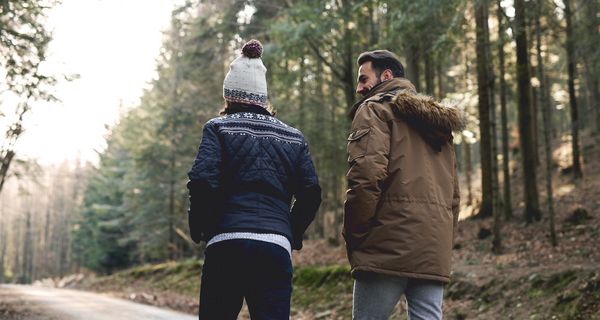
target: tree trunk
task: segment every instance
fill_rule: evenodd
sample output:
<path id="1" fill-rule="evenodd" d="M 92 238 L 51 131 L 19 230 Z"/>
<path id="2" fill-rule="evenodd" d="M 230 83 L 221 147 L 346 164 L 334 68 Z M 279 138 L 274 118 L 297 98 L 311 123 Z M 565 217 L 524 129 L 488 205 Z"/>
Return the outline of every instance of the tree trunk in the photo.
<path id="1" fill-rule="evenodd" d="M 31 280 L 32 254 L 31 239 L 32 241 L 31 214 L 31 208 L 27 208 L 25 224 L 25 231 L 23 235 L 22 242 L 23 247 L 22 258 L 22 263 L 21 272 L 19 278 L 19 283 L 23 284 L 27 284 L 31 282 Z"/>
<path id="2" fill-rule="evenodd" d="M 473 202 L 472 191 L 472 172 L 471 145 L 463 135 L 464 156 L 466 181 L 467 187 L 467 200 L 466 204 L 470 206 Z"/>
<path id="3" fill-rule="evenodd" d="M 592 103 L 589 107 L 595 111 L 595 123 L 594 127 L 597 133 L 600 133 L 600 81 L 598 75 L 600 72 L 600 62 L 596 55 L 597 44 L 600 43 L 600 19 L 598 16 L 600 4 L 596 1 L 587 1 L 586 5 L 585 20 L 586 22 L 585 29 L 588 33 L 589 39 L 588 43 L 589 47 L 586 51 L 586 56 L 589 56 L 586 62 L 586 69 L 589 76 L 588 79 L 588 86 L 590 90 Z"/>
<path id="4" fill-rule="evenodd" d="M 325 115 L 322 114 L 323 110 L 320 110 L 321 106 L 321 103 L 325 102 L 325 91 L 323 75 L 323 63 L 317 59 L 316 64 L 316 96 L 315 102 L 312 103 L 314 108 L 313 112 L 316 116 L 317 133 L 325 133 Z M 325 232 L 324 228 L 325 224 L 324 218 L 325 218 L 324 212 L 326 212 L 326 208 L 321 207 L 315 218 L 315 227 L 318 238 L 325 238 Z M 323 173 L 324 163 L 324 153 L 321 151 L 315 155 L 316 166 L 321 175 Z M 326 141 L 319 140 L 312 143 L 317 144 L 322 149 L 328 146 Z M 325 194 L 327 189 L 324 185 L 323 191 Z"/>
<path id="5" fill-rule="evenodd" d="M 176 133 L 176 115 L 178 111 L 180 102 L 179 89 L 182 75 L 181 74 L 180 52 L 175 49 L 171 62 L 175 67 L 171 80 L 169 103 L 167 107 L 169 109 L 167 114 L 170 116 L 169 122 L 170 132 L 169 142 L 170 155 L 168 159 L 169 163 L 169 167 L 168 171 L 169 177 L 168 204 L 168 236 L 167 251 L 168 257 L 172 260 L 178 259 L 178 249 L 176 233 L 177 210 L 176 209 L 176 192 L 177 182 L 176 161 L 177 145 L 178 145 Z M 181 49 L 181 36 L 176 29 L 171 32 L 176 47 Z"/>
<path id="6" fill-rule="evenodd" d="M 331 197 L 330 202 L 334 217 L 332 226 L 334 230 L 331 230 L 327 238 L 336 244 L 340 244 L 340 235 L 337 228 L 342 225 L 343 219 L 343 211 L 339 209 L 341 206 L 339 202 L 338 193 L 339 184 L 338 183 L 338 177 L 335 162 L 338 158 L 338 153 L 337 148 L 338 142 L 333 138 L 337 136 L 338 124 L 336 113 L 336 109 L 339 102 L 336 96 L 339 90 L 333 90 L 333 92 L 330 96 L 331 100 L 330 119 L 330 135 L 332 139 L 330 149 L 330 159 L 334 161 L 329 175 L 331 192 Z"/>
<path id="7" fill-rule="evenodd" d="M 299 93 L 299 105 L 298 109 L 299 121 L 298 120 L 300 130 L 305 130 L 305 97 L 306 93 L 305 84 L 305 71 L 306 67 L 304 61 L 305 59 L 303 54 L 300 60 L 299 67 L 300 65 L 299 80 L 299 87 L 298 85 Z"/>
<path id="8" fill-rule="evenodd" d="M 18 244 L 21 239 L 22 227 L 20 226 L 21 222 L 21 218 L 14 218 L 13 222 L 15 226 L 13 237 L 13 248 L 14 248 L 13 252 L 14 254 L 12 268 L 12 274 L 16 277 L 21 274 L 21 265 L 20 267 L 21 261 L 21 250 L 18 249 L 16 244 Z"/>
<path id="9" fill-rule="evenodd" d="M 541 0 L 537 0 L 536 34 L 537 64 L 540 83 L 540 91 L 542 116 L 544 125 L 543 126 L 543 131 L 545 147 L 546 182 L 548 212 L 550 223 L 550 239 L 552 246 L 557 246 L 557 240 L 554 222 L 553 194 L 552 181 L 552 147 L 550 135 L 552 129 L 551 110 L 549 102 L 546 93 L 547 88 L 546 83 L 546 79 L 544 73 L 544 66 L 542 57 L 541 44 L 540 15 L 541 17 L 542 2 Z"/>
<path id="10" fill-rule="evenodd" d="M 509 156 L 509 145 L 508 124 L 507 109 L 506 92 L 507 88 L 505 78 L 505 55 L 504 51 L 505 35 L 505 28 L 503 22 L 504 12 L 501 6 L 501 1 L 497 1 L 497 17 L 499 25 L 498 32 L 498 47 L 500 92 L 501 118 L 502 142 L 502 150 L 503 182 L 503 193 L 504 199 L 503 203 L 504 215 L 506 220 L 512 219 L 512 206 L 510 185 Z"/>
<path id="11" fill-rule="evenodd" d="M 419 68 L 420 58 L 419 53 L 419 49 L 418 44 L 414 42 L 410 42 L 408 45 L 406 50 L 407 54 L 407 58 L 408 64 L 406 67 L 406 75 L 408 79 L 412 82 L 418 92 L 421 92 L 419 77 L 420 79 Z"/>
<path id="12" fill-rule="evenodd" d="M 531 122 L 533 137 L 532 136 L 533 144 L 533 150 L 535 150 L 534 155 L 534 161 L 537 167 L 540 163 L 538 152 L 539 148 L 538 139 L 538 128 L 537 121 L 538 109 L 537 102 L 538 102 L 537 98 L 538 96 L 536 87 L 532 86 L 531 91 L 532 100 L 531 98 L 532 114 L 532 124 Z M 530 74 L 535 74 L 534 70 L 532 67 Z"/>
<path id="13" fill-rule="evenodd" d="M 3 231 L 1 235 L 0 233 L 0 283 L 4 283 L 5 265 L 6 247 L 7 249 L 6 241 L 7 237 Z"/>
<path id="14" fill-rule="evenodd" d="M 434 73 L 434 67 L 430 50 L 428 48 L 428 50 L 425 54 L 425 75 L 426 93 L 433 96 L 435 94 L 434 79 L 435 78 Z"/>
<path id="15" fill-rule="evenodd" d="M 344 52 L 343 56 L 344 64 L 344 83 L 346 102 L 346 106 L 349 110 L 353 105 L 355 101 L 355 82 L 354 63 L 352 46 L 354 37 L 352 30 L 345 24 L 346 26 L 344 30 Z M 344 15 L 347 19 L 347 21 L 351 21 L 352 17 L 352 5 L 349 0 L 343 0 L 343 9 Z"/>
<path id="16" fill-rule="evenodd" d="M 377 20 L 377 11 L 378 13 L 377 3 L 371 3 L 373 4 L 367 6 L 369 15 L 369 24 L 370 34 L 369 43 L 371 47 L 376 45 L 379 41 L 379 30 Z"/>
<path id="17" fill-rule="evenodd" d="M 589 92 L 589 99 L 588 108 L 593 111 L 591 116 L 590 114 L 590 119 L 593 123 L 591 127 L 593 127 L 596 133 L 600 133 L 600 98 L 599 83 L 598 76 L 590 65 L 594 62 L 586 62 L 585 68 L 586 70 L 586 79 Z"/>
<path id="18" fill-rule="evenodd" d="M 579 137 L 579 127 L 578 110 L 575 91 L 575 53 L 573 33 L 572 14 L 570 7 L 570 0 L 563 0 L 565 7 L 564 12 L 566 20 L 566 46 L 567 58 L 568 80 L 568 86 L 570 106 L 572 143 L 573 169 L 573 174 L 575 179 L 582 178 L 582 172 L 580 160 Z"/>
<path id="19" fill-rule="evenodd" d="M 494 226 L 492 244 L 492 251 L 497 254 L 501 253 L 502 250 L 501 245 L 501 229 L 502 203 L 499 185 L 498 172 L 498 163 L 497 156 L 498 152 L 497 147 L 496 112 L 496 108 L 494 96 L 494 77 L 492 65 L 493 64 L 489 63 L 490 68 L 488 73 L 489 77 L 490 99 L 490 123 L 492 152 L 492 173 L 493 195 L 493 208 Z M 488 56 L 491 56 L 488 49 Z"/>
<path id="20" fill-rule="evenodd" d="M 438 85 L 438 89 L 437 98 L 439 99 L 443 99 L 445 95 L 443 84 L 443 78 L 442 63 L 440 62 L 439 61 L 436 65 L 436 73 Z"/>
<path id="21" fill-rule="evenodd" d="M 531 125 L 532 120 L 531 99 L 531 88 L 529 70 L 528 44 L 527 40 L 525 24 L 525 11 L 524 0 L 515 0 L 515 26 L 514 24 L 517 58 L 517 70 L 519 109 L 518 115 L 521 150 L 521 154 L 523 169 L 525 209 L 524 214 L 527 223 L 541 220 L 541 212 L 539 209 L 539 199 L 536 176 L 535 153 L 533 141 L 533 133 Z"/>
<path id="22" fill-rule="evenodd" d="M 493 212 L 493 177 L 492 154 L 492 144 L 490 114 L 490 79 L 488 62 L 489 58 L 487 47 L 489 43 L 488 33 L 488 7 L 487 0 L 477 1 L 475 8 L 476 32 L 477 78 L 478 85 L 479 125 L 480 133 L 482 188 L 482 200 L 480 212 L 476 216 L 483 218 L 492 216 Z"/>
<path id="23" fill-rule="evenodd" d="M 5 212 L 4 207 L 4 203 L 0 204 L 0 284 L 4 283 L 5 265 L 5 260 L 7 244 L 6 245 L 7 239 L 6 232 L 4 226 Z"/>
<path id="24" fill-rule="evenodd" d="M 10 150 L 0 150 L 0 192 L 1 192 L 4 184 L 8 175 L 8 171 L 10 167 L 10 165 L 15 155 L 14 151 Z"/>

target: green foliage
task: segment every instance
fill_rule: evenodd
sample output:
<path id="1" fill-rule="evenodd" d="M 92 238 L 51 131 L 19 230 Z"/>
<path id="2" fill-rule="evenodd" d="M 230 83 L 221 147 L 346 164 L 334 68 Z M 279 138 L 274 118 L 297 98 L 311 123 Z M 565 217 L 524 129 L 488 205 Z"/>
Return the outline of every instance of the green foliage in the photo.
<path id="1" fill-rule="evenodd" d="M 84 208 L 79 222 L 73 230 L 74 246 L 74 254 L 83 266 L 93 270 L 109 273 L 116 269 L 128 266 L 135 261 L 133 254 L 135 243 L 126 240 L 132 226 L 127 221 L 123 205 L 124 186 L 120 183 L 127 172 L 127 168 L 121 165 L 128 163 L 128 154 L 119 143 L 121 141 L 109 141 L 108 148 L 101 157 L 100 166 L 92 175 L 84 196 Z"/>

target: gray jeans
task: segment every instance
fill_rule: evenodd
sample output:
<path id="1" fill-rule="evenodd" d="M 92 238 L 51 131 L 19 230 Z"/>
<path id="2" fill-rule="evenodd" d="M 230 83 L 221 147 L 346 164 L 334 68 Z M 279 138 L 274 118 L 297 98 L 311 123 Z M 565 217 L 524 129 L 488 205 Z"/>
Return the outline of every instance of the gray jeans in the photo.
<path id="1" fill-rule="evenodd" d="M 353 320 L 385 320 L 389 318 L 395 306 L 398 302 L 403 293 L 406 297 L 408 308 L 408 318 L 411 320 L 421 319 L 430 320 L 442 319 L 443 284 L 440 282 L 398 277 L 380 274 L 370 273 L 365 273 L 360 275 L 354 283 L 353 298 Z"/>

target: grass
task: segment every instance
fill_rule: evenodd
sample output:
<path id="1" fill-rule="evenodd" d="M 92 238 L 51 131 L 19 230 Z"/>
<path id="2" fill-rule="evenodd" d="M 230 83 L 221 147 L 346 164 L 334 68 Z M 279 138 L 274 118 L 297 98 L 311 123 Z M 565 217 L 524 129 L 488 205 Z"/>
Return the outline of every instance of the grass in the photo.
<path id="1" fill-rule="evenodd" d="M 199 290 L 199 283 L 198 276 L 201 272 L 202 266 L 202 262 L 196 259 L 187 259 L 178 262 L 172 261 L 156 264 L 148 264 L 121 271 L 109 276 L 97 278 L 89 285 L 93 288 L 97 287 L 104 288 L 136 286 L 161 290 L 177 292 L 189 296 L 197 297 Z"/>
<path id="2" fill-rule="evenodd" d="M 351 300 L 353 280 L 351 279 L 349 266 L 327 266 L 325 267 L 309 267 L 297 268 L 294 273 L 293 285 L 292 306 L 296 309 L 309 309 L 316 313 L 334 309 L 338 315 L 345 315 L 350 316 L 351 312 Z"/>
<path id="3" fill-rule="evenodd" d="M 474 309 L 478 315 L 528 308 L 528 313 L 531 319 L 543 319 L 547 318 L 571 320 L 585 319 L 600 320 L 600 271 L 567 270 L 560 272 L 540 274 L 534 273 L 519 277 L 513 278 L 500 274 L 480 286 L 470 282 L 467 276 L 457 273 L 450 284 L 446 288 L 446 300 L 472 301 Z M 292 303 L 292 317 L 306 314 L 323 315 L 322 319 L 345 319 L 351 316 L 353 283 L 348 266 L 333 265 L 318 267 L 302 267 L 294 269 Z M 202 268 L 202 262 L 195 259 L 189 259 L 177 262 L 168 262 L 152 265 L 145 265 L 122 271 L 109 276 L 96 278 L 93 285 L 106 290 L 130 287 L 138 289 L 180 293 L 196 301 L 199 290 L 199 278 Z M 465 319 L 468 315 L 460 310 L 454 310 L 451 319 Z"/>

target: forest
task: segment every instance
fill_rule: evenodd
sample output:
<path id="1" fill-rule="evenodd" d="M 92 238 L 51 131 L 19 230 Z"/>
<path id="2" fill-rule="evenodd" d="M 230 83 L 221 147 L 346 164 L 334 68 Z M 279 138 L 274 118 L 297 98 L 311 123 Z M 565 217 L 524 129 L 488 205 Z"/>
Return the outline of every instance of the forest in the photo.
<path id="1" fill-rule="evenodd" d="M 400 55 L 410 81 L 423 93 L 458 107 L 467 120 L 466 130 L 453 136 L 461 186 L 461 245 L 455 246 L 455 261 L 469 261 L 468 267 L 521 252 L 524 256 L 537 251 L 568 257 L 567 251 L 586 248 L 580 259 L 591 266 L 598 287 L 600 252 L 592 246 L 600 235 L 599 209 L 600 140 L 600 1 L 596 0 L 387 0 L 187 0 L 172 12 L 169 29 L 164 32 L 161 53 L 156 59 L 157 74 L 136 104 L 123 111 L 117 123 L 106 130 L 106 149 L 98 151 L 99 162 L 69 161 L 48 167 L 19 157 L 14 148 L 25 129 L 23 122 L 34 100 L 55 101 L 51 88 L 59 75 L 48 75 L 39 70 L 52 37 L 41 21 L 54 2 L 10 0 L 0 3 L 0 125 L 5 134 L 0 144 L 0 283 L 25 283 L 82 272 L 106 276 L 135 266 L 203 258 L 204 246 L 192 243 L 187 227 L 188 194 L 185 184 L 201 138 L 203 123 L 216 116 L 223 106 L 222 83 L 230 62 L 240 54 L 239 49 L 250 38 L 263 42 L 270 103 L 279 118 L 302 131 L 307 139 L 323 191 L 323 203 L 306 235 L 307 247 L 310 265 L 345 264 L 344 258 L 317 258 L 344 247 L 341 235 L 347 171 L 346 146 L 350 125 L 348 110 L 360 98 L 355 94 L 358 55 L 366 50 L 387 49 Z M 577 229 L 565 229 L 565 219 L 584 219 Z M 598 318 L 600 311 L 597 301 L 590 311 Z M 586 237 L 575 241 L 570 232 Z"/>

